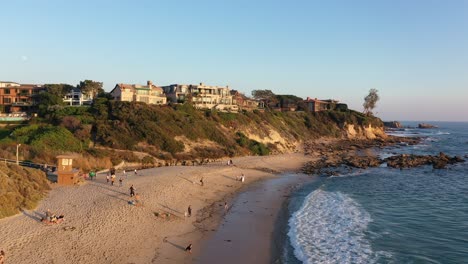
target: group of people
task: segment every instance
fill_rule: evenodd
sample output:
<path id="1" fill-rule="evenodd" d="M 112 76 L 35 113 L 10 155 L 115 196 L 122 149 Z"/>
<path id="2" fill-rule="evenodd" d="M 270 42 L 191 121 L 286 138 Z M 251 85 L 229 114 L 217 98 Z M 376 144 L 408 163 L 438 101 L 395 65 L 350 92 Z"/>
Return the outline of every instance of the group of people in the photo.
<path id="1" fill-rule="evenodd" d="M 111 185 L 114 185 L 116 179 L 115 168 L 110 168 L 108 173 L 106 176 L 106 181 L 107 183 L 111 183 Z M 122 187 L 123 185 L 123 176 L 119 177 L 119 187 Z M 123 174 L 126 179 L 128 178 L 126 170 L 123 170 Z M 138 175 L 137 169 L 135 169 L 134 172 L 135 175 Z M 91 176 L 91 173 L 90 174 Z"/>
<path id="2" fill-rule="evenodd" d="M 45 217 L 41 218 L 41 222 L 49 223 L 53 223 L 54 224 L 62 222 L 64 218 L 64 215 L 60 215 L 58 216 L 50 211 L 50 209 L 46 209 L 48 210 L 45 213 Z"/>

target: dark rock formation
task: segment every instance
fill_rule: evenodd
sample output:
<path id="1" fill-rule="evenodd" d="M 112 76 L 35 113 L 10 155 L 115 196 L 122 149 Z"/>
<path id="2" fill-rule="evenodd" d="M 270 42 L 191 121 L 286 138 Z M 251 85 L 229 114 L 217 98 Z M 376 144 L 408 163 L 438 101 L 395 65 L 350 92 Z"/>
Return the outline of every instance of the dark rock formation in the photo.
<path id="1" fill-rule="evenodd" d="M 383 162 L 376 157 L 372 156 L 351 156 L 344 159 L 343 158 L 343 163 L 348 166 L 356 168 L 361 168 L 365 169 L 371 167 L 376 167 L 378 166 Z"/>
<path id="2" fill-rule="evenodd" d="M 449 165 L 466 161 L 459 156 L 449 156 L 441 152 L 437 156 L 427 155 L 401 154 L 390 157 L 382 160 L 374 156 L 372 151 L 365 155 L 366 151 L 372 148 L 385 146 L 391 144 L 402 143 L 397 140 L 391 140 L 384 143 L 375 141 L 340 141 L 335 144 L 313 143 L 306 144 L 306 155 L 313 153 L 319 154 L 323 157 L 317 160 L 308 162 L 303 166 L 302 171 L 307 174 L 312 174 L 324 176 L 329 176 L 338 175 L 344 173 L 349 173 L 354 168 L 365 169 L 371 167 L 377 167 L 384 163 L 389 167 L 396 168 L 410 168 L 427 165 L 432 165 L 434 169 L 441 169 L 445 168 Z M 417 143 L 417 141 L 408 140 L 404 145 Z"/>
<path id="3" fill-rule="evenodd" d="M 438 127 L 430 124 L 424 123 L 420 123 L 419 125 L 418 123 L 418 128 L 425 129 L 437 128 Z"/>
<path id="4" fill-rule="evenodd" d="M 457 156 L 451 157 L 441 152 L 440 152 L 438 156 L 424 155 L 415 155 L 403 154 L 395 156 L 390 157 L 384 160 L 387 164 L 387 166 L 395 168 L 409 168 L 416 167 L 424 165 L 432 165 L 434 169 L 441 169 L 446 168 L 447 165 L 461 162 L 465 162 L 461 157 Z"/>
<path id="5" fill-rule="evenodd" d="M 388 122 L 382 122 L 384 123 L 384 127 L 389 128 L 403 128 L 403 127 L 400 122 L 396 121 L 390 121 Z"/>

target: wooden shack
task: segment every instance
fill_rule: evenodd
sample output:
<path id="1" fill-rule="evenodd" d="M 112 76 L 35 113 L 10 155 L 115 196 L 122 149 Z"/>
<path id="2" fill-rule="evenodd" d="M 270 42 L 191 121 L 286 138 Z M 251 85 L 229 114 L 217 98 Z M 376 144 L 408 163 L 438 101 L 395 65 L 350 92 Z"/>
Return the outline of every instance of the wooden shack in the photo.
<path id="1" fill-rule="evenodd" d="M 57 183 L 61 185 L 73 185 L 77 183 L 78 183 L 79 175 L 79 171 L 73 169 L 73 156 L 61 155 L 57 157 Z"/>

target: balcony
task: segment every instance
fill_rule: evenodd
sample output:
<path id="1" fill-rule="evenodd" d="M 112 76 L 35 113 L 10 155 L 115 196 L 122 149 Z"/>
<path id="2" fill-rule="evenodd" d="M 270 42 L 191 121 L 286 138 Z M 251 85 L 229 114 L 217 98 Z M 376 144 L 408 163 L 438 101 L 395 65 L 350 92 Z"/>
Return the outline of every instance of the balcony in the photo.
<path id="1" fill-rule="evenodd" d="M 14 106 L 30 106 L 33 104 L 30 102 L 12 102 L 11 105 Z"/>

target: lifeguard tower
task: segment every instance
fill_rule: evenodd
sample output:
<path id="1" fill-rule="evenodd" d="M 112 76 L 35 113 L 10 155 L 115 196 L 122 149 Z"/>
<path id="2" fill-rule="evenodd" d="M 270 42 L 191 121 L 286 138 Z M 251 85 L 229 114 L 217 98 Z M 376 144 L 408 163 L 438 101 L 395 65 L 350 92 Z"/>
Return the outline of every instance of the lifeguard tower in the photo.
<path id="1" fill-rule="evenodd" d="M 79 171 L 73 169 L 73 156 L 61 155 L 57 157 L 57 183 L 61 185 L 73 185 L 77 183 L 78 183 L 79 177 Z"/>

